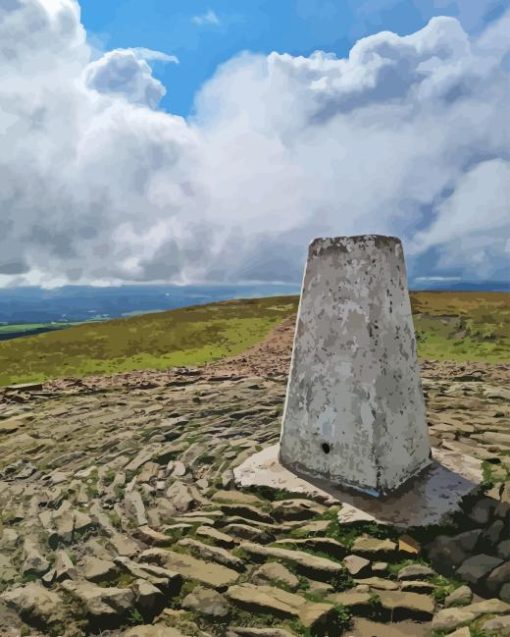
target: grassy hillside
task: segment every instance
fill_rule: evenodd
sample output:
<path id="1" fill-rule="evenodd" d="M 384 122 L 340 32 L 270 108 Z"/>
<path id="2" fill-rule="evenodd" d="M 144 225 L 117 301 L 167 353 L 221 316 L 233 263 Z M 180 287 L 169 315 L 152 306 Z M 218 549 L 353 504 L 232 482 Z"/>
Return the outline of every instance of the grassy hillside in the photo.
<path id="1" fill-rule="evenodd" d="M 0 342 L 0 385 L 67 376 L 81 376 L 94 373 L 110 373 L 140 369 L 163 369 L 174 366 L 197 365 L 241 352 L 260 340 L 276 325 L 296 312 L 298 298 L 287 296 L 224 302 L 77 326 L 62 330 Z M 510 294 L 473 292 L 421 292 L 411 294 L 420 357 L 453 360 L 510 361 Z"/>
<path id="2" fill-rule="evenodd" d="M 262 339 L 269 331 L 286 317 L 295 314 L 297 307 L 297 298 L 287 296 L 224 302 L 155 313 L 97 323 L 90 323 L 57 331 L 0 342 L 0 385 L 68 376 L 81 376 L 98 373 L 110 373 L 142 369 L 163 369 L 175 366 L 197 365 L 239 353 Z"/>
<path id="3" fill-rule="evenodd" d="M 510 293 L 490 292 L 441 292 L 418 292 L 411 295 L 414 323 L 418 341 L 418 352 L 421 357 L 440 360 L 503 362 L 510 362 Z"/>

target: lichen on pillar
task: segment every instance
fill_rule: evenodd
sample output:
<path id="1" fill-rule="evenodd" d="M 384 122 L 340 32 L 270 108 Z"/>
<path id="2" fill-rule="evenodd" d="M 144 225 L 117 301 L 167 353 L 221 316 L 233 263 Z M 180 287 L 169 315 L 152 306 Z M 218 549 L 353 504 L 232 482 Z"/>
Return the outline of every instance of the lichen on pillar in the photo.
<path id="1" fill-rule="evenodd" d="M 303 475 L 327 480 L 336 485 L 354 488 L 379 497 L 392 493 L 430 464 L 430 446 L 416 350 L 416 345 L 402 244 L 398 238 L 374 235 L 359 236 L 315 239 L 310 245 L 301 294 L 280 443 L 280 462 L 289 469 Z"/>

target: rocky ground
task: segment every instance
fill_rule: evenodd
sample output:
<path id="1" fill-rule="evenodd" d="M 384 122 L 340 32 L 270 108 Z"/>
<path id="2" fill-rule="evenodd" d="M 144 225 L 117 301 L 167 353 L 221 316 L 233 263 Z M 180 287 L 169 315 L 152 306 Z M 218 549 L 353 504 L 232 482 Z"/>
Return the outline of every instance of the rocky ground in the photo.
<path id="1" fill-rule="evenodd" d="M 304 635 L 390 637 L 510 635 L 510 365 L 462 364 L 425 362 L 422 366 L 432 443 L 483 459 L 486 475 L 483 493 L 464 502 L 464 511 L 444 527 L 404 534 L 372 525 L 340 526 L 336 507 L 280 492 L 237 490 L 231 470 L 251 454 L 278 440 L 293 326 L 289 321 L 246 355 L 199 369 L 133 373 L 107 378 L 76 379 L 0 390 L 0 635 L 172 637 L 201 635 L 239 637 L 284 637 Z"/>

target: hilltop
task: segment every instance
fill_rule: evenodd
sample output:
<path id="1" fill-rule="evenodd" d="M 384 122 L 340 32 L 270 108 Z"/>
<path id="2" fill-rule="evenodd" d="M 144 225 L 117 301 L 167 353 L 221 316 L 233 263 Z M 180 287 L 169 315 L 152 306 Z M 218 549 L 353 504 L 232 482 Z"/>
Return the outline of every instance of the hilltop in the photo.
<path id="1" fill-rule="evenodd" d="M 190 334 L 202 335 L 199 363 L 165 369 L 136 369 L 108 375 L 71 376 L 17 387 L 0 387 L 0 636 L 85 637 L 340 637 L 442 637 L 466 626 L 460 637 L 503 636 L 510 622 L 510 363 L 464 360 L 471 352 L 480 357 L 487 346 L 492 356 L 509 359 L 505 328 L 509 299 L 490 296 L 490 324 L 477 293 L 470 296 L 420 293 L 412 298 L 422 352 L 443 350 L 443 356 L 421 362 L 431 444 L 483 460 L 485 478 L 481 492 L 465 501 L 461 512 L 440 528 L 405 531 L 368 524 L 339 524 L 337 504 L 276 490 L 244 490 L 237 487 L 232 470 L 252 454 L 278 441 L 293 336 L 296 298 L 226 303 L 180 311 L 186 320 L 179 326 L 176 312 L 114 322 L 119 326 L 149 326 L 153 320 L 161 321 L 153 343 L 171 324 L 175 329 L 173 354 L 195 357 Z M 84 329 L 110 327 L 105 323 L 13 341 L 8 345 L 28 342 L 35 353 L 37 340 L 77 334 L 84 340 Z M 159 349 L 148 353 L 157 360 Z"/>
<path id="2" fill-rule="evenodd" d="M 111 374 L 144 369 L 162 370 L 177 366 L 200 365 L 242 352 L 265 337 L 269 331 L 286 318 L 295 317 L 299 298 L 294 295 L 256 299 L 228 301 L 101 322 L 88 323 L 57 331 L 0 342 L 0 385 L 41 381 L 67 376 L 82 377 L 93 374 Z M 419 354 L 422 359 L 503 362 L 510 359 L 510 294 L 493 292 L 414 292 L 411 296 Z"/>

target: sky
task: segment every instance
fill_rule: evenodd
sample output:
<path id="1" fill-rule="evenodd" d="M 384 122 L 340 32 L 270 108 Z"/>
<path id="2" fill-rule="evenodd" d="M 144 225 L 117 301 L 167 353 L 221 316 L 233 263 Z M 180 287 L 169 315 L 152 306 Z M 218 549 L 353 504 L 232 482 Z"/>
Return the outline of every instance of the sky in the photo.
<path id="1" fill-rule="evenodd" d="M 375 233 L 398 235 L 403 240 L 410 278 L 416 281 L 503 281 L 509 278 L 510 238 L 510 2 L 504 0 L 192 0 L 0 0 L 0 286 L 87 284 L 300 281 L 308 243 L 317 236 Z"/>
<path id="2" fill-rule="evenodd" d="M 216 0 L 209 2 L 201 0 L 81 0 L 82 20 L 91 41 L 101 49 L 138 46 L 146 47 L 179 57 L 179 65 L 157 65 L 153 72 L 169 90 L 160 105 L 170 112 L 186 116 L 192 111 L 194 97 L 202 85 L 212 77 L 218 66 L 243 51 L 265 54 L 276 52 L 307 56 L 320 49 L 344 57 L 357 39 L 387 29 L 402 35 L 410 34 L 424 26 L 429 19 L 437 14 L 458 17 L 470 32 L 477 32 L 503 12 L 505 2 L 498 1 L 408 0 Z"/>

